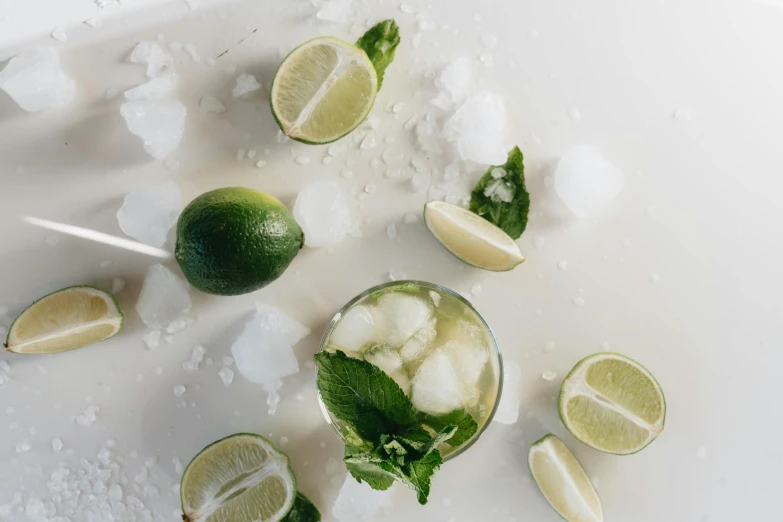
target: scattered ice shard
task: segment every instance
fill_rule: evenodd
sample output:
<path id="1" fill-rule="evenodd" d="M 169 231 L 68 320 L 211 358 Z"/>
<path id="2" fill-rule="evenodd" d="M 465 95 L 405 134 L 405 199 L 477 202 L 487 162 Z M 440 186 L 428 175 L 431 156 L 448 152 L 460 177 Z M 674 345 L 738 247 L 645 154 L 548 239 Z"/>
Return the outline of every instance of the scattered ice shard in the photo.
<path id="1" fill-rule="evenodd" d="M 200 109 L 203 114 L 220 114 L 226 111 L 225 106 L 215 97 L 210 95 L 206 95 L 201 98 L 200 103 Z"/>
<path id="2" fill-rule="evenodd" d="M 419 410 L 427 413 L 440 414 L 448 413 L 463 406 L 464 399 L 462 383 L 451 357 L 442 350 L 438 349 L 430 356 L 423 361 L 412 380 L 412 403 Z"/>
<path id="3" fill-rule="evenodd" d="M 394 485 L 385 491 L 375 490 L 365 483 L 360 483 L 348 473 L 332 509 L 332 514 L 338 522 L 365 522 L 372 519 L 375 514 L 394 489 Z"/>
<path id="4" fill-rule="evenodd" d="M 521 369 L 519 365 L 513 362 L 504 362 L 504 371 L 503 388 L 501 400 L 492 421 L 508 425 L 517 423 L 520 405 L 520 399 Z"/>
<path id="5" fill-rule="evenodd" d="M 242 98 L 253 92 L 259 90 L 262 86 L 253 75 L 245 73 L 238 76 L 236 80 L 236 84 L 233 89 L 232 94 L 233 98 Z"/>
<path id="6" fill-rule="evenodd" d="M 122 104 L 120 111 L 131 133 L 141 138 L 145 149 L 150 155 L 157 159 L 165 159 L 168 155 L 179 147 L 185 125 L 186 109 L 182 104 L 176 101 L 133 101 Z"/>
<path id="7" fill-rule="evenodd" d="M 187 284 L 163 265 L 157 264 L 150 267 L 144 280 L 142 288 L 136 305 L 136 309 L 145 325 L 153 329 L 160 330 L 164 329 L 173 321 L 190 311 L 192 305 L 188 290 Z"/>
<path id="8" fill-rule="evenodd" d="M 136 63 L 146 64 L 147 68 L 146 73 L 149 78 L 154 78 L 162 75 L 170 71 L 173 65 L 173 60 L 170 54 L 165 51 L 162 46 L 157 43 L 151 42 L 140 42 L 133 50 L 129 58 L 131 62 Z"/>
<path id="9" fill-rule="evenodd" d="M 622 172 L 604 157 L 599 149 L 590 145 L 583 145 L 570 148 L 559 162 L 556 170 L 554 183 L 556 192 L 570 210 L 579 217 L 590 217 L 597 213 L 613 200 L 624 186 L 624 178 Z"/>
<path id="10" fill-rule="evenodd" d="M 296 344 L 310 333 L 310 330 L 280 310 L 268 305 L 258 305 L 256 314 L 246 325 L 244 330 L 231 347 L 236 366 L 242 375 L 251 382 L 270 384 L 299 371 L 298 363 L 292 348 Z"/>
<path id="11" fill-rule="evenodd" d="M 353 5 L 353 0 L 321 0 L 318 4 L 319 9 L 315 17 L 321 20 L 339 23 L 348 23 L 354 10 Z"/>
<path id="12" fill-rule="evenodd" d="M 399 292 L 391 292 L 378 297 L 378 307 L 380 314 L 384 319 L 386 327 L 386 333 L 384 340 L 390 345 L 395 347 L 400 346 L 413 336 L 425 323 L 429 318 L 433 310 L 424 300 L 411 295 Z"/>
<path id="13" fill-rule="evenodd" d="M 125 196 L 123 206 L 117 211 L 117 219 L 120 227 L 125 234 L 145 244 L 160 247 L 165 244 L 170 228 L 175 224 L 182 207 L 182 200 L 181 193 L 175 182 L 169 180 L 161 184 L 136 189 Z"/>
<path id="14" fill-rule="evenodd" d="M 467 57 L 461 57 L 445 67 L 441 73 L 435 80 L 435 84 L 439 91 L 438 96 L 430 102 L 443 110 L 451 110 L 458 105 L 464 102 L 468 95 L 473 74 L 473 63 L 471 58 Z"/>
<path id="15" fill-rule="evenodd" d="M 24 51 L 12 58 L 0 73 L 0 87 L 23 109 L 30 112 L 37 112 L 48 108 L 65 106 L 73 99 L 76 90 L 74 81 L 64 73 L 60 67 L 58 54 L 54 49 L 46 47 Z"/>
<path id="16" fill-rule="evenodd" d="M 172 92 L 176 86 L 179 80 L 179 75 L 176 73 L 172 73 L 151 80 L 127 91 L 123 94 L 127 100 L 134 101 L 154 100 L 159 99 Z"/>
<path id="17" fill-rule="evenodd" d="M 361 306 L 355 306 L 343 315 L 332 333 L 330 339 L 331 342 L 344 349 L 350 351 L 360 351 L 364 345 L 374 338 L 376 327 L 374 318 L 369 307 Z"/>
<path id="18" fill-rule="evenodd" d="M 305 244 L 310 247 L 317 247 L 334 245 L 340 242 L 355 226 L 353 214 L 348 203 L 348 199 L 342 186 L 334 181 L 317 181 L 307 185 L 300 190 L 293 207 L 293 216 L 303 230 L 305 238 Z"/>
<path id="19" fill-rule="evenodd" d="M 441 136 L 450 142 L 455 142 L 461 159 L 473 161 L 480 164 L 498 165 L 506 162 L 508 149 L 506 145 L 507 137 L 507 118 L 505 102 L 499 94 L 485 91 L 469 97 L 446 123 Z"/>

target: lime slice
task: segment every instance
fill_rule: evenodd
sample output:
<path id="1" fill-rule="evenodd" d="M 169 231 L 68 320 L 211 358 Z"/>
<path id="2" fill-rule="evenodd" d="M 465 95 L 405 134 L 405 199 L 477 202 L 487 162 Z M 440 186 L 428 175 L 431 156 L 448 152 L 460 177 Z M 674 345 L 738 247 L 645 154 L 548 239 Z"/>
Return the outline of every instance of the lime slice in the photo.
<path id="1" fill-rule="evenodd" d="M 455 205 L 439 201 L 431 201 L 425 205 L 424 214 L 426 225 L 435 237 L 444 247 L 461 260 L 476 267 L 492 271 L 510 271 L 525 260 L 517 244 L 502 230 L 476 214 Z"/>
<path id="2" fill-rule="evenodd" d="M 279 451 L 269 440 L 256 434 L 240 433 L 222 439 L 204 448 L 188 465 L 182 477 L 180 490 L 184 522 L 277 522 L 284 518 L 293 505 L 296 497 L 296 481 L 287 456 Z"/>
<path id="3" fill-rule="evenodd" d="M 40 299 L 27 308 L 12 324 L 7 335 L 5 346 L 8 351 L 25 354 L 35 354 L 54 353 L 73 349 L 104 340 L 114 335 L 122 328 L 123 316 L 114 297 L 108 293 L 90 286 L 74 286 L 55 292 Z"/>
<path id="4" fill-rule="evenodd" d="M 302 142 L 319 144 L 332 142 L 348 134 L 363 122 L 374 104 L 378 83 L 377 75 L 372 63 L 365 52 L 354 45 L 332 37 L 320 37 L 309 41 L 294 49 L 281 64 L 274 78 L 271 89 L 271 109 L 282 131 L 291 138 Z"/>
<path id="5" fill-rule="evenodd" d="M 559 401 L 560 416 L 567 429 L 580 441 L 598 450 L 620 455 L 636 453 L 651 443 L 663 431 L 666 409 L 664 394 L 656 380 L 644 367 L 624 356 L 612 353 L 600 353 L 588 357 L 579 362 L 562 383 Z"/>
<path id="6" fill-rule="evenodd" d="M 529 451 L 528 462 L 533 477 L 544 496 L 556 512 L 568 522 L 603 522 L 603 514 L 600 500 L 592 484 L 580 464 L 560 439 L 550 433 L 532 445 Z"/>

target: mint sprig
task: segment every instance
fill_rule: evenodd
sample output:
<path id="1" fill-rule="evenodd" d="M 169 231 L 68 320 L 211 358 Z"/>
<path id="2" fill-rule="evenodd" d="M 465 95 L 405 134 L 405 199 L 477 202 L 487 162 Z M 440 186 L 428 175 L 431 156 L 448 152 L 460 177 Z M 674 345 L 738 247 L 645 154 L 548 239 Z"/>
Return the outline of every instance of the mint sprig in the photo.
<path id="1" fill-rule="evenodd" d="M 381 370 L 368 362 L 348 357 L 340 351 L 333 354 L 322 352 L 315 355 L 315 362 L 318 367 L 318 386 L 323 402 L 334 415 L 352 426 L 360 437 L 368 441 L 378 441 L 381 435 L 414 426 L 417 422 L 416 413 L 411 402 L 400 387 L 387 375 Z"/>
<path id="2" fill-rule="evenodd" d="M 399 28 L 394 20 L 390 19 L 380 22 L 368 30 L 356 43 L 357 47 L 363 49 L 371 61 L 376 72 L 378 83 L 378 90 L 380 90 L 385 71 L 392 62 L 394 58 L 396 49 L 400 42 Z"/>
<path id="3" fill-rule="evenodd" d="M 513 239 L 518 239 L 526 228 L 530 203 L 530 197 L 525 185 L 523 155 L 519 147 L 514 147 L 509 153 L 507 162 L 503 165 L 490 167 L 475 187 L 471 195 L 470 210 L 499 227 Z"/>
<path id="4" fill-rule="evenodd" d="M 443 461 L 439 446 L 445 443 L 455 447 L 469 440 L 477 431 L 477 422 L 464 410 L 458 410 L 442 416 L 433 416 L 416 411 L 410 400 L 394 380 L 377 367 L 366 361 L 350 358 L 340 351 L 335 353 L 321 352 L 315 355 L 315 361 L 318 368 L 317 383 L 323 402 L 336 417 L 350 425 L 351 437 L 347 438 L 344 457 L 347 469 L 356 480 L 363 482 L 378 490 L 388 489 L 396 479 L 416 492 L 419 503 L 426 504 L 430 490 L 432 477 Z"/>

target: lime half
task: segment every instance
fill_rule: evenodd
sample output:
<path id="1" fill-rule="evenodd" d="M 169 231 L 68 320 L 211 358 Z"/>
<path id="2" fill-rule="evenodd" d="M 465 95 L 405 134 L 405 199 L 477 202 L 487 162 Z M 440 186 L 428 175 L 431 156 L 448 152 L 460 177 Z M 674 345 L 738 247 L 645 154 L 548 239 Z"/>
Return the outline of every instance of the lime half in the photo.
<path id="1" fill-rule="evenodd" d="M 542 493 L 556 512 L 568 522 L 603 522 L 603 513 L 599 497 L 580 464 L 560 439 L 550 433 L 532 445 L 529 451 L 528 462 L 532 475 Z"/>
<path id="2" fill-rule="evenodd" d="M 293 50 L 283 61 L 276 74 L 271 87 L 271 109 L 282 131 L 290 138 L 307 143 L 319 144 L 332 142 L 348 134 L 363 122 L 374 104 L 378 83 L 376 71 L 365 51 L 356 46 L 333 37 L 319 37 L 305 43 Z"/>
<path id="3" fill-rule="evenodd" d="M 660 434 L 664 427 L 666 408 L 664 394 L 654 377 L 641 365 L 622 355 L 611 353 L 600 353 L 588 357 L 579 362 L 562 383 L 559 401 L 560 417 L 567 429 L 580 441 L 598 450 L 620 455 L 636 453 L 648 445 Z"/>
<path id="4" fill-rule="evenodd" d="M 12 323 L 7 336 L 5 346 L 8 351 L 25 354 L 35 354 L 54 353 L 73 349 L 104 340 L 114 335 L 122 328 L 123 316 L 114 297 L 105 291 L 89 286 L 74 286 L 50 294 L 38 300 L 29 307 Z"/>
<path id="5" fill-rule="evenodd" d="M 518 246 L 511 237 L 498 227 L 474 213 L 455 205 L 439 201 L 431 201 L 425 205 L 424 216 L 427 227 L 443 246 L 462 261 L 482 269 L 493 271 L 510 271 L 525 260 Z"/>
<path id="6" fill-rule="evenodd" d="M 180 491 L 184 522 L 277 522 L 284 518 L 293 505 L 296 497 L 296 481 L 287 456 L 279 451 L 269 440 L 254 434 L 240 433 L 222 439 L 204 448 L 188 465 L 182 477 Z"/>

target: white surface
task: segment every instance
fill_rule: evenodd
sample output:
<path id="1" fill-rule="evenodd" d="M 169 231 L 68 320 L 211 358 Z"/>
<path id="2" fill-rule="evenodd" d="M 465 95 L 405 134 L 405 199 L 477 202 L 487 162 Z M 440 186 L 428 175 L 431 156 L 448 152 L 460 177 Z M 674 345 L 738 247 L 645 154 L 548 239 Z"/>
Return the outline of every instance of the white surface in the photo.
<path id="1" fill-rule="evenodd" d="M 558 521 L 531 481 L 525 460 L 528 445 L 550 430 L 562 438 L 597 482 L 607 521 L 728 522 L 776 518 L 783 479 L 779 376 L 783 361 L 783 247 L 780 243 L 783 117 L 783 13 L 778 2 L 683 0 L 509 2 L 497 0 L 468 3 L 433 0 L 427 17 L 439 27 L 416 38 L 416 16 L 402 12 L 398 2 L 371 2 L 370 18 L 397 17 L 405 37 L 371 115 L 379 119 L 377 148 L 362 152 L 349 136 L 347 152 L 322 165 L 327 149 L 280 141 L 263 96 L 243 102 L 230 98 L 237 74 L 253 73 L 267 88 L 282 54 L 312 36 L 329 33 L 353 40 L 364 28 L 317 21 L 311 1 L 250 0 L 217 7 L 205 1 L 195 13 L 183 2 L 128 1 L 100 12 L 92 1 L 1 0 L 0 59 L 38 40 L 62 48 L 62 67 L 77 83 L 77 98 L 68 108 L 29 115 L 0 94 L 0 232 L 2 236 L 0 292 L 5 324 L 34 299 L 67 285 L 93 283 L 108 288 L 116 276 L 128 282 L 118 296 L 127 319 L 123 333 L 101 345 L 51 357 L 3 356 L 11 366 L 0 399 L 0 506 L 22 490 L 46 499 L 46 479 L 60 460 L 77 469 L 81 457 L 92 461 L 111 438 L 128 477 L 136 477 L 151 456 L 148 481 L 159 486 L 161 495 L 144 499 L 159 520 L 175 520 L 177 468 L 208 443 L 236 431 L 252 431 L 286 441 L 300 485 L 328 517 L 343 477 L 340 444 L 318 411 L 310 361 L 326 322 L 348 299 L 395 271 L 448 286 L 465 294 L 477 283 L 484 291 L 471 298 L 495 330 L 505 357 L 523 367 L 520 423 L 511 427 L 494 423 L 471 450 L 446 465 L 436 477 L 428 506 L 420 507 L 411 492 L 398 487 L 376 521 Z M 21 213 L 121 236 L 114 215 L 128 191 L 174 178 L 187 201 L 207 190 L 235 184 L 259 188 L 290 202 L 301 187 L 317 178 L 336 179 L 344 168 L 355 174 L 348 180 L 360 194 L 370 182 L 378 189 L 361 200 L 363 239 L 349 238 L 332 249 L 305 249 L 279 281 L 252 295 L 227 299 L 192 292 L 194 325 L 149 351 L 139 336 L 145 331 L 133 307 L 151 257 L 40 229 L 16 219 Z M 533 207 L 529 228 L 519 242 L 529 260 L 509 274 L 492 274 L 466 267 L 445 253 L 421 223 L 403 224 L 403 215 L 420 212 L 427 193 L 411 193 L 409 180 L 388 178 L 368 165 L 388 147 L 379 138 L 395 136 L 394 149 L 444 171 L 446 158 L 413 153 L 416 140 L 402 126 L 438 94 L 431 78 L 451 59 L 467 55 L 476 59 L 477 88 L 503 94 L 510 116 L 508 136 L 524 150 Z M 644 363 L 667 393 L 668 417 L 662 437 L 639 454 L 622 458 L 601 454 L 575 442 L 558 423 L 555 400 L 561 379 L 580 358 L 607 347 Z M 169 168 L 149 157 L 118 115 L 121 99 L 105 100 L 109 87 L 124 91 L 145 81 L 144 68 L 124 62 L 137 40 L 154 40 L 160 33 L 168 41 L 194 44 L 200 63 L 182 51 L 173 53 L 182 81 L 172 96 L 189 108 L 185 134 Z M 239 378 L 225 388 L 217 371 L 256 300 L 281 307 L 313 331 L 295 348 L 302 371 L 286 379 L 277 415 L 268 416 L 260 387 Z M 556 197 L 549 177 L 560 154 L 579 143 L 593 143 L 627 175 L 624 189 L 604 212 L 586 221 L 573 218 Z M 197 102 L 204 95 L 218 96 L 228 107 L 223 115 L 200 115 Z M 235 158 L 238 149 L 269 150 L 263 170 Z M 206 347 L 204 367 L 190 374 L 181 369 L 196 343 Z M 75 421 L 91 404 L 100 407 L 89 428 Z M 68 32 L 65 45 L 48 36 L 58 24 Z M 389 241 L 384 229 L 397 222 L 397 238 Z M 401 160 L 393 168 L 412 175 L 408 161 Z M 101 18 L 97 29 L 80 23 L 90 17 Z M 538 378 L 549 370 L 559 375 L 551 383 Z M 171 390 L 180 384 L 188 390 L 178 399 Z M 51 449 L 54 438 L 62 439 L 62 452 Z M 428 4 L 407 0 L 418 13 Z M 240 46 L 216 56 L 259 29 Z M 14 510 L 9 520 L 26 520 Z"/>

